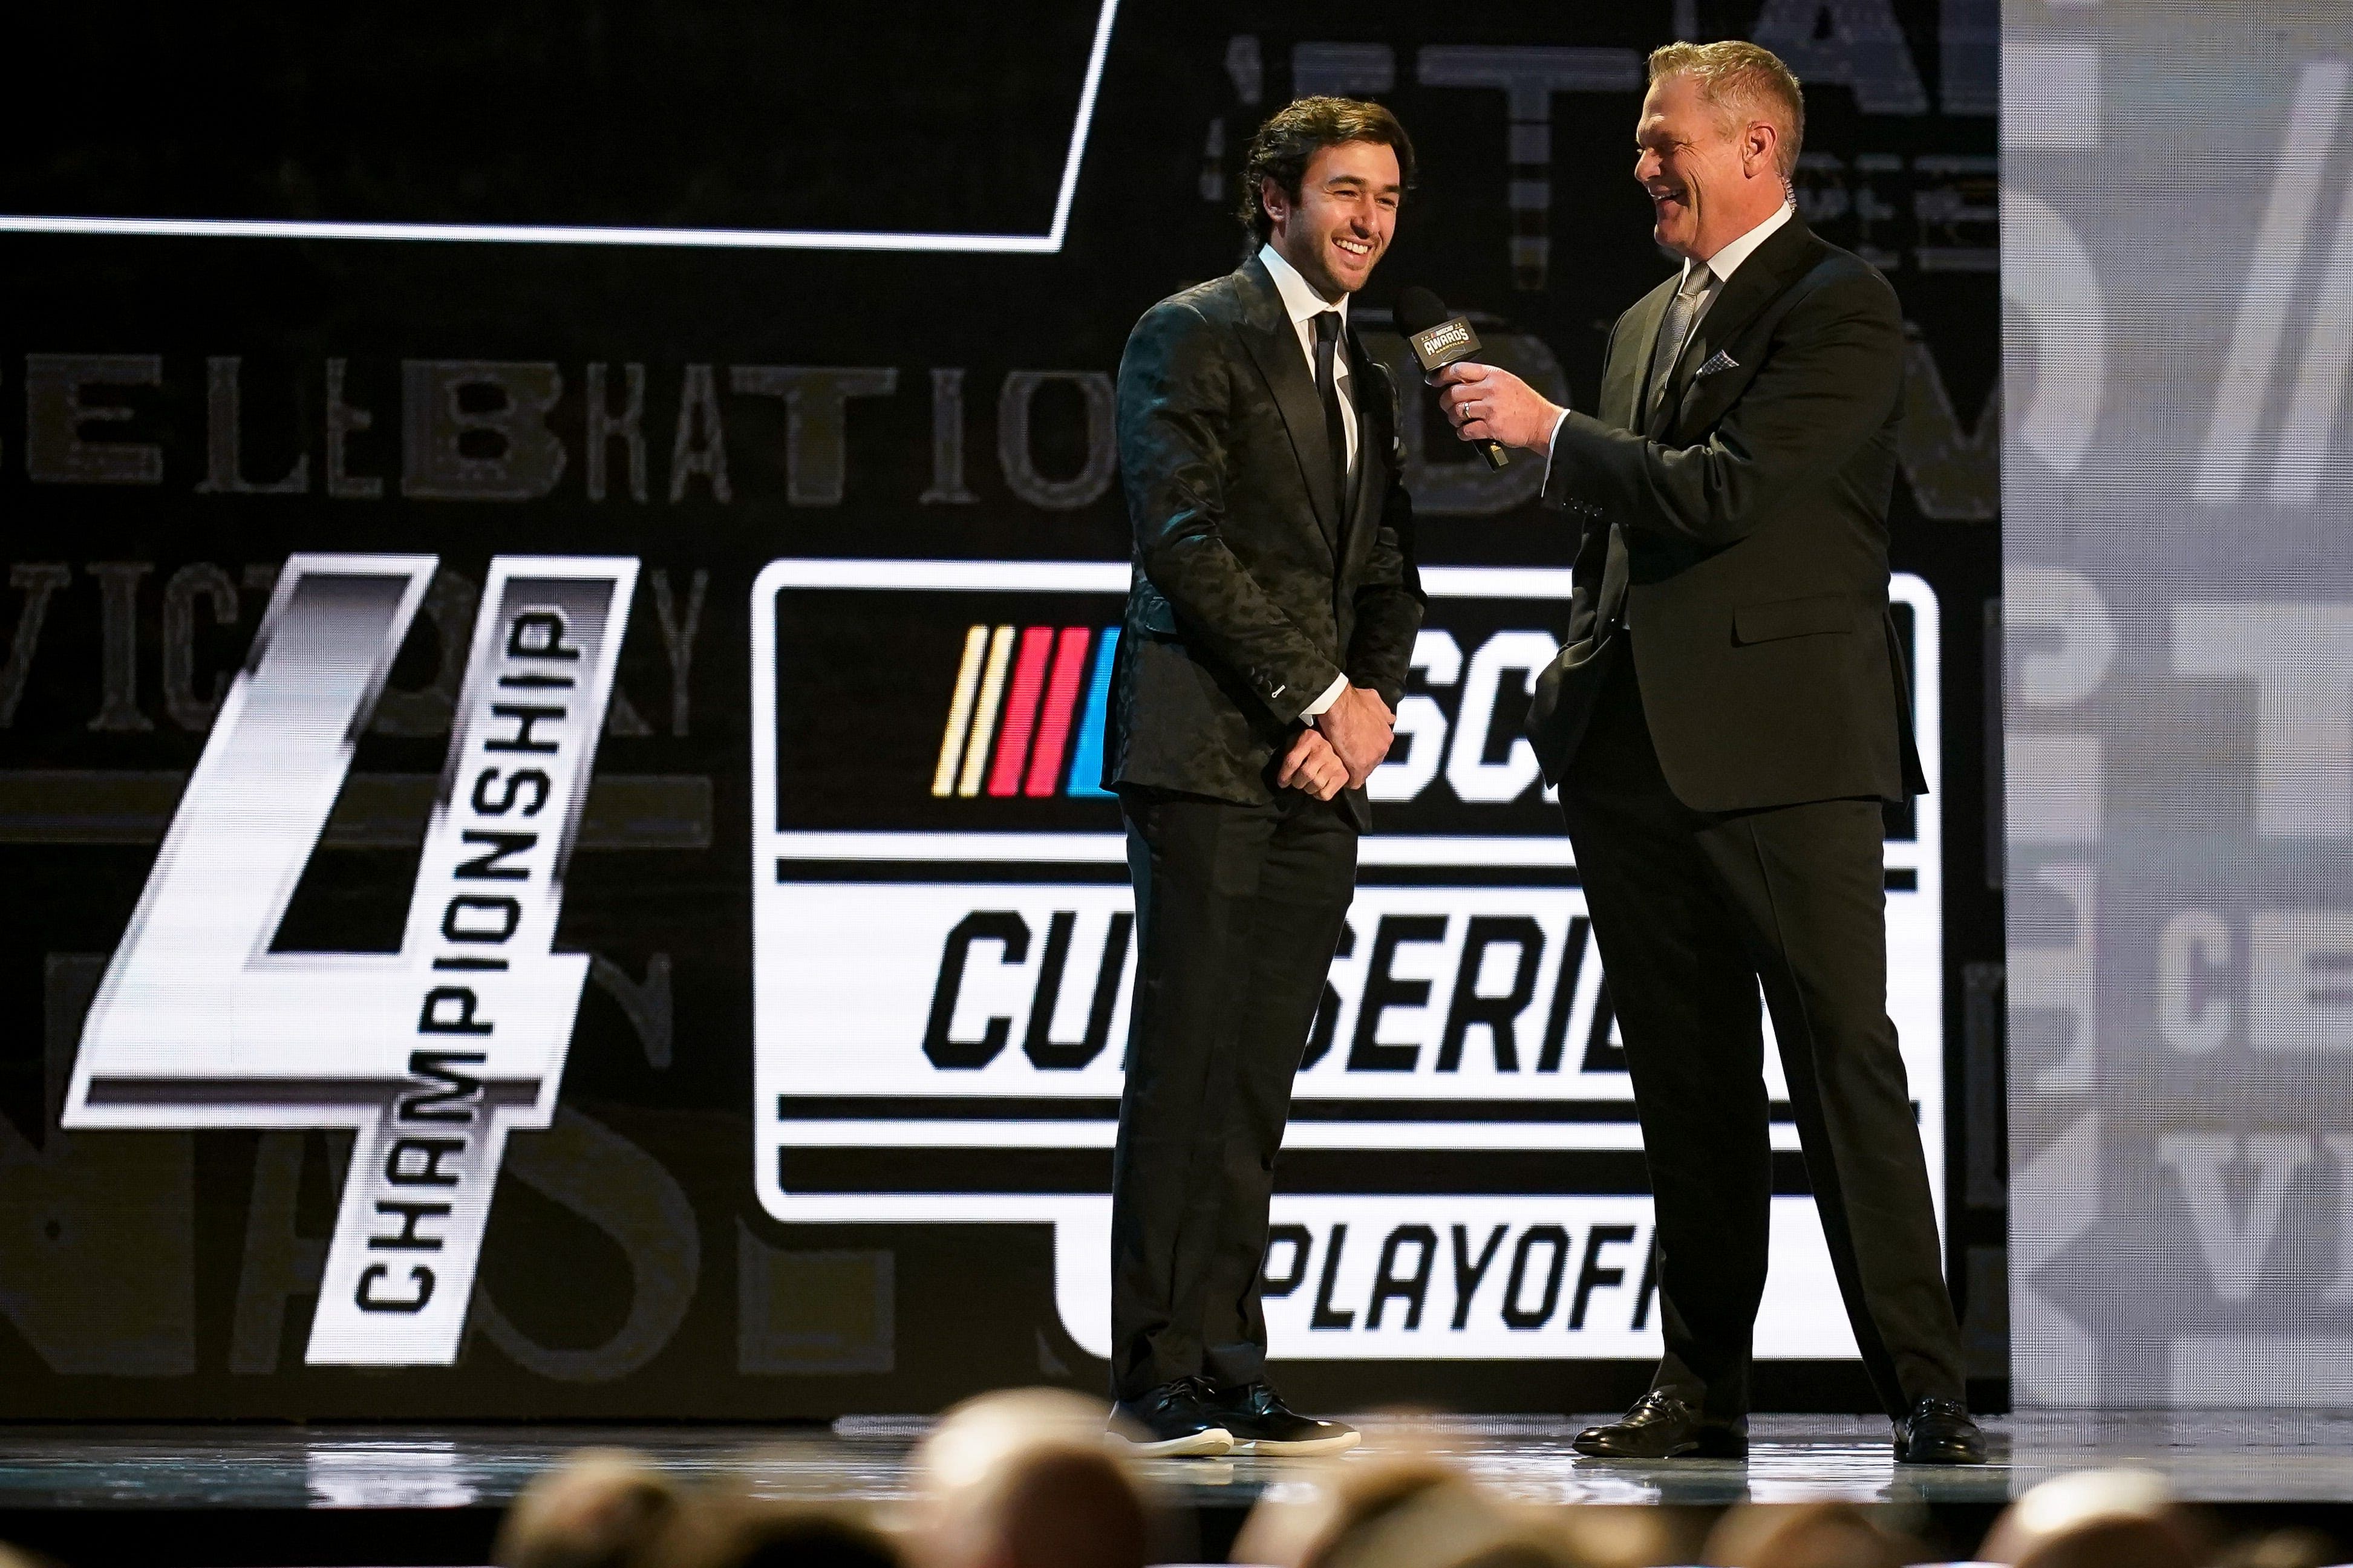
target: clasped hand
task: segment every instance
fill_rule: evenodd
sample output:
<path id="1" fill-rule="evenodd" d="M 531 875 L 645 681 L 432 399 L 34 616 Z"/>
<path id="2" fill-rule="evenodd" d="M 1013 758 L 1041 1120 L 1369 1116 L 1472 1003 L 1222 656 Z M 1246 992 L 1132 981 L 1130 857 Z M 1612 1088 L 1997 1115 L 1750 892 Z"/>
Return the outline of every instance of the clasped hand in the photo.
<path id="1" fill-rule="evenodd" d="M 1370 689 L 1351 686 L 1345 689 L 1328 710 L 1295 737 L 1277 777 L 1279 786 L 1300 788 L 1319 800 L 1330 801 L 1344 788 L 1361 787 L 1386 755 L 1393 739 L 1395 716 L 1381 697 Z"/>

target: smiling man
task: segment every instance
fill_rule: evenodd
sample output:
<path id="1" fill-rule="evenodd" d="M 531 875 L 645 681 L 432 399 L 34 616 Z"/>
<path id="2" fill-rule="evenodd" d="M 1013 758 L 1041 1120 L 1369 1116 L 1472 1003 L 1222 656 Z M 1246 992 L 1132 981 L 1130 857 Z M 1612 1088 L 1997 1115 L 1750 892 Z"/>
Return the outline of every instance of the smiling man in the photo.
<path id="1" fill-rule="evenodd" d="M 1888 528 L 1905 350 L 1897 298 L 1867 264 L 1810 234 L 1790 195 L 1805 113 L 1799 82 L 1777 57 L 1749 43 L 1672 44 L 1651 55 L 1632 173 L 1652 202 L 1655 238 L 1681 265 L 1613 327 L 1596 418 L 1557 408 L 1508 373 L 1470 363 L 1447 367 L 1442 402 L 1462 435 L 1547 453 L 1545 495 L 1579 521 L 1567 644 L 1539 679 L 1529 731 L 1562 805 L 1625 1044 L 1655 1200 L 1664 1353 L 1651 1391 L 1624 1418 L 1581 1433 L 1577 1448 L 1602 1458 L 1744 1454 L 1753 1328 L 1765 1282 L 1774 1171 L 1758 1006 L 1760 987 L 1783 1060 L 1807 1175 L 1855 1337 L 1905 1462 L 1976 1463 L 1986 1452 L 1964 1404 L 1959 1350 L 1925 1162 L 1885 994 L 1883 806 L 1924 789 L 1888 593 Z"/>
<path id="2" fill-rule="evenodd" d="M 1353 1428 L 1293 1413 L 1268 1383 L 1261 1279 L 1274 1169 L 1296 1073 L 1353 891 L 1357 837 L 1370 824 L 1363 784 L 1386 752 L 1421 615 L 1392 384 L 1348 330 L 1347 307 L 1387 250 L 1412 169 L 1412 146 L 1390 112 L 1376 103 L 1311 97 L 1280 110 L 1255 135 L 1245 163 L 1242 218 L 1255 250 L 1237 271 L 1161 301 L 1134 329 L 1118 375 L 1119 455 L 1134 536 L 1134 572 L 1110 694 L 1103 783 L 1121 797 L 1138 921 L 1138 968 L 1112 1182 L 1112 1375 L 1123 1431 L 1145 1452 L 1166 1454 L 1331 1452 L 1355 1445 Z"/>

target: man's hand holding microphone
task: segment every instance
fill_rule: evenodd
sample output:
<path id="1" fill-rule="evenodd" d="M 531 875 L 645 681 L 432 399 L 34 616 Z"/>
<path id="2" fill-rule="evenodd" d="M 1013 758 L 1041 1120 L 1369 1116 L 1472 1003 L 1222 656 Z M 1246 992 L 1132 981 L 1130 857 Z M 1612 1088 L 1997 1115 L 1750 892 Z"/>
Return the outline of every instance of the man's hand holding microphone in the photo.
<path id="1" fill-rule="evenodd" d="M 1394 316 L 1430 383 L 1440 388 L 1441 405 L 1461 439 L 1479 447 L 1490 468 L 1502 468 L 1508 461 L 1503 447 L 1546 453 L 1563 409 L 1546 400 L 1516 375 L 1476 362 L 1482 342 L 1466 319 L 1451 313 L 1430 290 L 1415 286 L 1400 292 Z"/>
<path id="2" fill-rule="evenodd" d="M 1519 377 L 1499 368 L 1461 361 L 1443 366 L 1430 380 L 1440 388 L 1440 405 L 1462 440 L 1473 443 L 1491 442 L 1535 452 L 1547 452 L 1565 409 L 1549 402 Z"/>

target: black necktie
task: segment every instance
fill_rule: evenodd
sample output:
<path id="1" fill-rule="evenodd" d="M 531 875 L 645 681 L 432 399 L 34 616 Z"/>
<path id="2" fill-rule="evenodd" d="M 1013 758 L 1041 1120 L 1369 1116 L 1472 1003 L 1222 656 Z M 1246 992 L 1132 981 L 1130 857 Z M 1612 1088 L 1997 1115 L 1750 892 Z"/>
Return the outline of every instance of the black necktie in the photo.
<path id="1" fill-rule="evenodd" d="M 1317 384 L 1323 408 L 1333 468 L 1335 527 L 1348 511 L 1348 457 L 1345 428 L 1336 383 L 1336 354 L 1341 331 L 1341 317 L 1336 310 L 1324 310 L 1312 318 L 1316 338 L 1315 363 Z"/>

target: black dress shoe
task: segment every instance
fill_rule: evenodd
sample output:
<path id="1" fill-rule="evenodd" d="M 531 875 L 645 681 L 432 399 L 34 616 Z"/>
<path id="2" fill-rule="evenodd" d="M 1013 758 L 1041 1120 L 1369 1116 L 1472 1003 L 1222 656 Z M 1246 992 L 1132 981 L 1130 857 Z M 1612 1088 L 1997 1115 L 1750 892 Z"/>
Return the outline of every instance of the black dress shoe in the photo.
<path id="1" fill-rule="evenodd" d="M 1668 1393 L 1655 1390 L 1644 1395 L 1620 1421 L 1585 1429 L 1572 1441 L 1575 1451 L 1591 1458 L 1655 1459 L 1682 1457 L 1742 1458 L 1747 1455 L 1746 1418 L 1707 1420 L 1685 1402 Z"/>
<path id="2" fill-rule="evenodd" d="M 1234 1436 L 1205 1406 L 1206 1382 L 1195 1376 L 1161 1384 L 1137 1398 L 1116 1402 L 1109 1435 L 1136 1455 L 1171 1457 L 1224 1455 L 1234 1447 Z"/>
<path id="3" fill-rule="evenodd" d="M 1343 1423 L 1306 1417 L 1292 1410 L 1268 1382 L 1261 1380 L 1235 1388 L 1211 1390 L 1205 1397 L 1205 1410 L 1231 1434 L 1234 1443 L 1262 1455 L 1306 1455 L 1337 1453 L 1356 1447 L 1362 1440 L 1357 1430 Z"/>
<path id="4" fill-rule="evenodd" d="M 1927 1396 L 1916 1402 L 1907 1415 L 1894 1422 L 1894 1458 L 1898 1463 L 1948 1465 L 1980 1464 L 1988 1458 L 1984 1434 L 1959 1401 Z"/>

